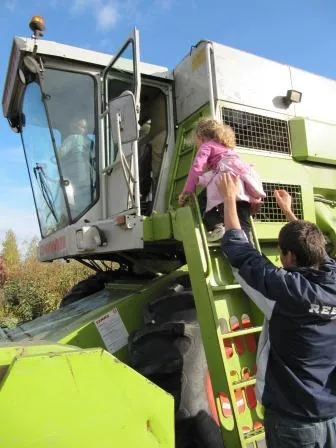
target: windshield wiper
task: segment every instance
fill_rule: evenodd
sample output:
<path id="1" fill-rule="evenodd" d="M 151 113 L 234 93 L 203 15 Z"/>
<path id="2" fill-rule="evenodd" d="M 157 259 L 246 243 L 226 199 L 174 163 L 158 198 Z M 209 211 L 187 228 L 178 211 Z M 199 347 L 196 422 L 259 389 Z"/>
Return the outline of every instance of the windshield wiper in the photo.
<path id="1" fill-rule="evenodd" d="M 47 183 L 47 178 L 42 165 L 36 163 L 36 165 L 33 169 L 36 180 L 40 188 L 43 197 L 47 206 L 55 220 L 57 223 L 57 215 L 53 200 L 51 191 Z"/>

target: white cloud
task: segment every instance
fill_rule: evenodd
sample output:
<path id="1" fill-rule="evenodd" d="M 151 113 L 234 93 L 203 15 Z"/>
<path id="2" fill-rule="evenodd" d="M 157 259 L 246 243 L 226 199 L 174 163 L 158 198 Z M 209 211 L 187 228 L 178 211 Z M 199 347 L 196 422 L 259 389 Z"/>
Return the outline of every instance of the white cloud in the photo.
<path id="1" fill-rule="evenodd" d="M 6 0 L 4 4 L 5 8 L 9 10 L 10 12 L 14 12 L 16 8 L 16 0 Z"/>
<path id="2" fill-rule="evenodd" d="M 74 0 L 71 6 L 70 10 L 72 14 L 92 13 L 95 18 L 98 30 L 105 31 L 112 28 L 117 22 L 120 17 L 117 0 L 110 1 L 102 0 Z"/>
<path id="3" fill-rule="evenodd" d="M 108 3 L 100 8 L 96 13 L 97 25 L 99 29 L 104 30 L 113 27 L 116 23 L 119 17 L 119 13 L 118 13 L 116 5 L 112 3 Z"/>

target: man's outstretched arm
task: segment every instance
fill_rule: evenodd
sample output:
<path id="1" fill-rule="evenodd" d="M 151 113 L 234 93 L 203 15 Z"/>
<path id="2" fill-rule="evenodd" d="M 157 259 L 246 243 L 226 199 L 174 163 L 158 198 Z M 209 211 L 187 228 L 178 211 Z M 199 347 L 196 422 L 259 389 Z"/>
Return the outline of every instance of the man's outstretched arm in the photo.
<path id="1" fill-rule="evenodd" d="M 274 191 L 274 196 L 276 200 L 278 206 L 283 212 L 288 220 L 291 221 L 297 220 L 297 218 L 293 212 L 292 209 L 292 199 L 290 195 L 287 191 L 282 189 L 279 189 Z"/>

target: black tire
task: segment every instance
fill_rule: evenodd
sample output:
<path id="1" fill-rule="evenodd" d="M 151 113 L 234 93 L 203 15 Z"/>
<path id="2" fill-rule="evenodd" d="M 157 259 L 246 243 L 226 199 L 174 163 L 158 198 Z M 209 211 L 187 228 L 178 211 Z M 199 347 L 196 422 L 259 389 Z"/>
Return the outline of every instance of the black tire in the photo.
<path id="1" fill-rule="evenodd" d="M 204 386 L 204 381 L 208 373 L 207 365 L 202 340 L 191 289 L 180 288 L 175 285 L 159 298 L 151 302 L 146 308 L 144 314 L 145 325 L 130 336 L 129 345 L 131 364 L 135 369 L 162 388 L 173 395 L 175 401 L 176 443 L 176 448 L 224 448 L 219 428 L 211 416 Z"/>
<path id="2" fill-rule="evenodd" d="M 104 289 L 105 285 L 106 277 L 100 273 L 98 273 L 87 278 L 79 282 L 74 286 L 71 289 L 61 300 L 59 307 L 62 308 L 70 304 L 74 303 L 83 298 L 100 291 Z"/>

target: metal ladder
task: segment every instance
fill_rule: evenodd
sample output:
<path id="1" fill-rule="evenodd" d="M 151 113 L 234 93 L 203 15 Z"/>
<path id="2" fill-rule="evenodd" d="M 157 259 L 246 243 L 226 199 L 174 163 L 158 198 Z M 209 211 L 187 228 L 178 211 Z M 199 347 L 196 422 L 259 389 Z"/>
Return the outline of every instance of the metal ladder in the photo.
<path id="1" fill-rule="evenodd" d="M 233 278 L 231 267 L 221 251 L 220 243 L 207 243 L 206 236 L 196 199 L 194 196 L 192 207 L 178 208 L 174 216 L 176 227 L 181 233 L 193 292 L 209 370 L 209 377 L 205 382 L 213 416 L 221 428 L 225 448 L 266 448 L 262 421 L 263 417 L 262 407 L 255 398 L 257 336 L 262 330 L 263 315 L 246 295 Z"/>

